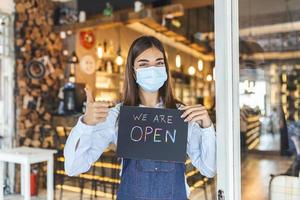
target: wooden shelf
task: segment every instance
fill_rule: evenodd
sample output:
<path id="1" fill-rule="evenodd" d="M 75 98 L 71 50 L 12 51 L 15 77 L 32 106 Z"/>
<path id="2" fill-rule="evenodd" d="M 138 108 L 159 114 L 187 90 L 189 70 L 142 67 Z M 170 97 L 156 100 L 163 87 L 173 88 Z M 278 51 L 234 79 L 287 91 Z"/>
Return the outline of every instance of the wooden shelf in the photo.
<path id="1" fill-rule="evenodd" d="M 127 27 L 139 32 L 143 34 L 153 35 L 164 42 L 165 43 L 175 48 L 192 55 L 196 57 L 198 57 L 206 61 L 214 61 L 214 54 L 212 53 L 204 53 L 205 49 L 205 47 L 199 44 L 193 43 L 184 36 L 169 30 L 153 19 L 149 19 L 147 20 L 142 20 L 138 23 L 136 23 L 128 24 Z"/>
<path id="2" fill-rule="evenodd" d="M 72 30 L 74 31 L 82 29 L 94 27 L 105 28 L 110 28 L 130 23 L 141 22 L 141 21 L 150 19 L 161 20 L 162 16 L 171 15 L 175 17 L 182 16 L 184 13 L 184 7 L 180 4 L 173 4 L 175 5 L 170 5 L 152 9 L 150 8 L 146 8 L 139 12 L 132 12 L 134 11 L 128 12 L 129 11 L 123 12 L 125 11 L 114 12 L 112 16 L 103 16 L 102 14 L 94 16 L 94 17 L 82 23 L 78 23 L 55 26 L 54 30 L 58 32 L 63 31 Z"/>
<path id="3" fill-rule="evenodd" d="M 98 91 L 109 92 L 114 92 L 119 91 L 119 88 L 96 88 L 98 87 L 94 88 Z"/>
<path id="4" fill-rule="evenodd" d="M 121 74 L 117 73 L 109 73 L 104 71 L 102 72 L 103 71 L 98 71 L 97 73 L 96 71 L 97 75 L 103 76 L 114 77 L 120 78 Z"/>
<path id="5" fill-rule="evenodd" d="M 273 52 L 267 52 L 255 53 L 250 55 L 246 54 L 242 54 L 241 57 L 245 60 L 249 59 L 250 60 L 286 60 L 295 59 L 299 59 L 300 55 L 300 50 L 294 50 L 296 51 L 291 51 Z"/>
<path id="6" fill-rule="evenodd" d="M 164 26 L 160 24 L 161 19 L 168 15 L 176 17 L 183 16 L 184 14 L 184 7 L 180 4 L 174 4 L 156 8 L 146 8 L 139 12 L 128 11 L 124 12 L 124 11 L 115 12 L 113 16 L 109 17 L 101 15 L 94 16 L 94 17 L 84 22 L 64 25 L 55 26 L 54 31 L 58 32 L 62 31 L 66 31 L 70 30 L 75 32 L 83 29 L 94 28 L 94 27 L 103 29 L 112 28 L 119 26 L 124 25 L 143 34 L 155 35 L 157 37 L 162 40 L 167 44 L 172 45 L 176 48 L 207 61 L 213 61 L 214 57 L 213 53 L 202 53 L 205 51 L 205 47 L 201 44 L 193 43 L 184 36 L 173 31 Z M 168 40 L 159 38 L 159 34 L 163 36 Z M 148 31 L 146 30 L 151 29 Z"/>
<path id="7" fill-rule="evenodd" d="M 254 115 L 256 116 L 249 116 L 247 119 L 247 130 L 245 134 L 245 144 L 248 150 L 250 150 L 252 149 L 257 145 L 259 141 L 260 133 L 261 122 L 259 121 L 260 117 L 259 115 Z"/>
<path id="8" fill-rule="evenodd" d="M 247 118 L 247 121 L 248 123 L 255 122 L 259 121 L 260 116 L 258 115 L 256 116 L 251 116 Z"/>

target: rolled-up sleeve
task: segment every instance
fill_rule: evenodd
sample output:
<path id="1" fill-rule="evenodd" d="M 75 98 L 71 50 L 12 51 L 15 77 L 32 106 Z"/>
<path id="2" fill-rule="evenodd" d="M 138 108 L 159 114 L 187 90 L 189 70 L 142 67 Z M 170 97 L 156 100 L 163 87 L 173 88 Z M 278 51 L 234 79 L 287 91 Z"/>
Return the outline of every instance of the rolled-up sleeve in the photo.
<path id="1" fill-rule="evenodd" d="M 199 170 L 201 174 L 207 177 L 211 177 L 215 176 L 216 172 L 216 134 L 213 125 L 207 128 L 201 128 L 198 124 L 193 122 L 194 123 L 189 123 L 188 130 L 188 134 L 187 153 L 192 162 L 193 165 Z"/>
<path id="2" fill-rule="evenodd" d="M 64 165 L 66 174 L 70 176 L 74 176 L 84 172 L 88 171 L 91 166 L 101 155 L 111 142 L 115 142 L 117 135 L 116 120 L 118 116 L 119 110 L 118 104 L 116 107 L 110 109 L 107 118 L 104 122 L 92 126 L 84 124 L 82 120 L 83 116 L 79 117 L 78 121 L 75 127 L 73 127 L 67 140 L 64 149 L 64 155 L 65 161 Z"/>

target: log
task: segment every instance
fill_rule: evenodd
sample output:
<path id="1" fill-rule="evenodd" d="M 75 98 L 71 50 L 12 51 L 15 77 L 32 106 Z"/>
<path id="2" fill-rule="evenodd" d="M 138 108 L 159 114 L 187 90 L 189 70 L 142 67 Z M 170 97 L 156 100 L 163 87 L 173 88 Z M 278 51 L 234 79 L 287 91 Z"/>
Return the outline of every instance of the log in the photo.
<path id="1" fill-rule="evenodd" d="M 50 61 L 53 65 L 57 64 L 58 60 L 56 57 L 52 57 L 51 59 L 50 57 Z"/>
<path id="2" fill-rule="evenodd" d="M 27 119 L 26 121 L 25 119 L 25 128 L 28 129 L 32 127 L 33 125 L 31 121 Z"/>
<path id="3" fill-rule="evenodd" d="M 24 79 L 21 79 L 20 81 L 19 79 L 18 86 L 22 88 L 22 87 L 26 87 L 26 83 Z"/>
<path id="4" fill-rule="evenodd" d="M 21 121 L 19 121 L 18 125 L 18 129 L 23 130 L 25 129 L 25 124 Z"/>
<path id="5" fill-rule="evenodd" d="M 36 2 L 32 1 L 27 1 L 25 4 L 25 8 L 27 9 L 31 8 L 34 4 Z"/>
<path id="6" fill-rule="evenodd" d="M 45 79 L 46 83 L 48 86 L 52 86 L 54 83 L 54 82 L 50 77 L 46 77 Z"/>
<path id="7" fill-rule="evenodd" d="M 19 95 L 23 96 L 27 94 L 27 91 L 25 87 L 21 88 L 19 88 Z"/>
<path id="8" fill-rule="evenodd" d="M 34 132 L 39 133 L 40 133 L 40 125 L 36 125 L 34 128 Z"/>
<path id="9" fill-rule="evenodd" d="M 41 145 L 41 142 L 38 140 L 33 140 L 31 143 L 32 146 L 37 148 L 38 147 L 42 146 Z"/>
<path id="10" fill-rule="evenodd" d="M 24 96 L 23 99 L 23 109 L 28 109 L 28 106 L 29 102 L 33 100 L 33 97 L 30 95 L 28 94 Z"/>
<path id="11" fill-rule="evenodd" d="M 51 114 L 48 112 L 46 112 L 43 117 L 44 120 L 49 121 L 51 120 Z"/>
<path id="12" fill-rule="evenodd" d="M 18 17 L 18 21 L 22 23 L 25 23 L 23 22 L 27 21 L 28 18 L 26 14 L 24 13 L 19 13 Z"/>
<path id="13" fill-rule="evenodd" d="M 34 111 L 35 112 L 31 112 L 30 117 L 30 119 L 33 124 L 37 124 L 39 121 L 39 117 L 38 113 Z"/>
<path id="14" fill-rule="evenodd" d="M 23 27 L 23 23 L 19 21 L 16 21 L 15 26 L 15 30 L 17 31 L 21 31 L 19 30 Z"/>
<path id="15" fill-rule="evenodd" d="M 46 95 L 49 91 L 54 94 L 58 93 L 58 86 L 64 72 L 64 68 L 65 64 L 62 64 L 62 42 L 58 33 L 53 32 L 53 20 L 54 2 L 47 0 L 15 0 L 16 11 L 15 30 L 16 62 L 16 77 L 17 85 L 16 107 L 18 115 L 17 128 L 17 143 L 24 144 L 26 146 L 43 147 L 47 148 L 53 145 L 51 132 L 53 132 L 53 128 L 49 125 L 52 118 L 51 112 L 52 106 L 47 106 L 53 104 L 53 99 Z M 28 62 L 44 56 L 49 56 L 50 61 L 54 67 L 54 70 L 48 75 L 38 80 L 27 77 L 25 70 Z M 39 142 L 41 123 L 48 123 L 43 127 L 50 136 L 43 143 Z M 27 107 L 32 103 L 36 105 L 36 110 Z M 45 66 L 49 71 L 49 65 Z"/>
<path id="16" fill-rule="evenodd" d="M 33 90 L 30 92 L 31 96 L 36 97 L 42 96 L 41 95 L 41 90 L 39 89 L 37 90 Z"/>
<path id="17" fill-rule="evenodd" d="M 40 81 L 37 79 L 31 79 L 31 84 L 34 85 L 39 86 L 40 85 Z"/>
<path id="18" fill-rule="evenodd" d="M 41 85 L 41 89 L 43 92 L 47 92 L 49 89 L 49 88 L 47 84 L 43 84 Z"/>
<path id="19" fill-rule="evenodd" d="M 33 135 L 33 140 L 39 140 L 40 136 L 40 133 L 39 132 L 35 132 Z"/>
<path id="20" fill-rule="evenodd" d="M 49 124 L 45 124 L 44 127 L 44 129 L 48 129 L 48 130 L 52 129 L 52 126 Z"/>
<path id="21" fill-rule="evenodd" d="M 30 111 L 30 110 L 26 108 L 22 108 L 20 114 L 22 116 L 23 116 L 27 115 Z"/>
<path id="22" fill-rule="evenodd" d="M 26 130 L 24 129 L 19 129 L 18 134 L 20 137 L 26 137 Z"/>
<path id="23" fill-rule="evenodd" d="M 38 108 L 38 112 L 40 115 L 44 115 L 43 114 L 45 111 L 45 107 L 41 106 Z"/>
<path id="24" fill-rule="evenodd" d="M 31 145 L 31 141 L 33 141 L 29 138 L 26 138 L 24 141 L 23 145 L 26 146 L 30 146 Z"/>
<path id="25" fill-rule="evenodd" d="M 49 136 L 45 138 L 42 145 L 43 148 L 47 148 L 53 146 L 53 137 L 51 136 Z"/>
<path id="26" fill-rule="evenodd" d="M 16 6 L 16 10 L 19 14 L 24 13 L 25 13 L 25 8 L 24 4 L 20 3 L 17 3 Z"/>
<path id="27" fill-rule="evenodd" d="M 21 46 L 22 46 L 24 42 L 23 39 L 19 38 L 16 40 L 16 45 L 20 47 Z"/>

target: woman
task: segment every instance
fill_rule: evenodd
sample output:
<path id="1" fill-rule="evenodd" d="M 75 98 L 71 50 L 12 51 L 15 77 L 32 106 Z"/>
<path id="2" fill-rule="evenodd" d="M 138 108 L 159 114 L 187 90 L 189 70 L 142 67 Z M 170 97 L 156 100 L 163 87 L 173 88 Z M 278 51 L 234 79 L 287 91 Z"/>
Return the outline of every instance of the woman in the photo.
<path id="1" fill-rule="evenodd" d="M 184 111 L 181 117 L 188 122 L 188 132 L 187 153 L 193 164 L 204 176 L 213 177 L 216 171 L 216 136 L 213 126 L 206 109 L 202 105 L 186 106 L 180 105 L 175 99 L 172 92 L 170 76 L 168 64 L 163 46 L 159 40 L 154 37 L 148 36 L 142 36 L 134 41 L 130 48 L 127 59 L 124 84 L 124 95 L 122 104 L 132 106 L 140 106 L 160 108 L 177 108 Z M 64 149 L 65 163 L 65 170 L 68 175 L 73 176 L 88 171 L 90 167 L 100 156 L 110 143 L 117 144 L 117 128 L 116 124 L 118 117 L 121 104 L 117 104 L 115 107 L 111 108 L 108 102 L 95 102 L 90 90 L 86 89 L 87 101 L 86 113 L 80 117 L 77 124 L 72 130 L 69 136 Z M 184 163 L 165 162 L 160 161 L 125 159 L 125 157 L 122 161 L 121 182 L 118 191 L 117 200 L 164 200 L 168 199 L 173 200 L 186 200 L 189 194 L 188 187 L 185 177 L 185 167 Z"/>

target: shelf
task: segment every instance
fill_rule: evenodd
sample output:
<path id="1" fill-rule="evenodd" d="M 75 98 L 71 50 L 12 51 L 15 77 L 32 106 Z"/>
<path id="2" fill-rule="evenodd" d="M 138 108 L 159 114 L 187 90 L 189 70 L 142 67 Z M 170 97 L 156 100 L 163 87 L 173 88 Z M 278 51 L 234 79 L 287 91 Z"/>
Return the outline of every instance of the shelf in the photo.
<path id="1" fill-rule="evenodd" d="M 250 150 L 254 149 L 258 144 L 259 144 L 260 140 L 261 139 L 257 138 L 251 142 L 248 146 L 247 149 Z"/>
<path id="2" fill-rule="evenodd" d="M 256 132 L 253 134 L 248 138 L 247 137 L 246 144 L 248 145 L 252 143 L 256 138 L 259 138 L 259 132 Z"/>
<path id="3" fill-rule="evenodd" d="M 116 56 L 111 55 L 109 54 L 110 55 L 105 55 L 101 58 L 96 59 L 98 60 L 107 61 L 114 61 L 116 57 Z"/>
<path id="4" fill-rule="evenodd" d="M 244 145 L 245 149 L 250 150 L 254 148 L 259 143 L 261 124 L 260 120 L 260 115 L 252 115 L 248 116 L 246 120 L 247 122 L 247 130 L 244 134 L 243 140 L 242 142 Z"/>
<path id="5" fill-rule="evenodd" d="M 213 62 L 214 60 L 214 54 L 212 53 L 205 53 L 200 50 L 204 49 L 198 44 L 192 43 L 188 39 L 184 40 L 184 42 L 180 39 L 177 38 L 185 37 L 178 34 L 171 37 L 166 35 L 167 31 L 162 31 L 162 32 L 157 30 L 152 27 L 150 27 L 148 22 L 146 23 L 140 22 L 138 23 L 134 23 L 126 25 L 129 28 L 142 34 L 145 34 L 154 36 L 165 43 L 166 44 L 170 46 L 195 57 L 197 57 L 205 61 Z M 152 22 L 155 23 L 160 24 L 155 21 Z"/>
<path id="6" fill-rule="evenodd" d="M 122 74 L 116 73 L 111 73 L 99 71 L 97 71 L 96 74 L 102 76 L 117 77 L 119 78 L 121 75 Z"/>
<path id="7" fill-rule="evenodd" d="M 70 31 L 76 32 L 84 29 L 93 28 L 98 28 L 105 29 L 117 27 L 123 25 L 133 30 L 146 34 L 154 36 L 163 41 L 168 45 L 206 61 L 214 61 L 214 53 L 203 53 L 207 50 L 203 45 L 198 43 L 194 43 L 185 36 L 175 32 L 169 29 L 165 26 L 161 25 L 161 19 L 168 15 L 169 16 L 178 17 L 184 15 L 184 7 L 180 4 L 174 4 L 156 8 L 146 8 L 139 12 L 127 11 L 118 11 L 114 12 L 113 16 L 108 17 L 101 14 L 97 15 L 90 19 L 89 18 L 86 22 L 55 26 L 53 31 L 59 32 L 72 30 Z"/>
<path id="8" fill-rule="evenodd" d="M 267 52 L 255 53 L 250 55 L 244 54 L 240 56 L 245 60 L 247 59 L 252 60 L 261 60 L 262 58 L 265 60 L 284 60 L 295 59 L 299 59 L 300 55 L 300 50 L 296 50 L 294 51 L 276 52 Z"/>
<path id="9" fill-rule="evenodd" d="M 260 131 L 260 127 L 255 127 L 257 128 L 252 129 L 249 131 L 247 131 L 246 135 L 247 137 L 251 137 L 251 135 L 255 134 L 255 133 Z"/>
<path id="10" fill-rule="evenodd" d="M 119 88 L 95 88 L 96 90 L 101 92 L 101 91 L 105 92 L 109 92 L 113 91 L 116 92 L 114 91 L 119 91 Z"/>
<path id="11" fill-rule="evenodd" d="M 249 123 L 259 121 L 260 116 L 258 115 L 256 116 L 252 116 L 247 118 L 247 122 Z"/>
<path id="12" fill-rule="evenodd" d="M 260 126 L 260 122 L 258 120 L 257 122 L 249 124 L 248 126 L 247 124 L 247 130 L 255 128 Z"/>
<path id="13" fill-rule="evenodd" d="M 152 9 L 153 8 L 146 8 L 139 12 L 118 11 L 114 12 L 112 16 L 104 16 L 101 14 L 92 17 L 84 22 L 80 23 L 68 24 L 56 26 L 53 28 L 56 32 L 72 30 L 72 31 L 76 31 L 81 29 L 94 27 L 105 28 L 110 28 L 130 23 L 138 22 L 150 19 L 161 20 L 162 17 L 166 15 L 178 16 L 182 16 L 184 13 L 184 7 L 180 4 L 174 4 Z"/>

